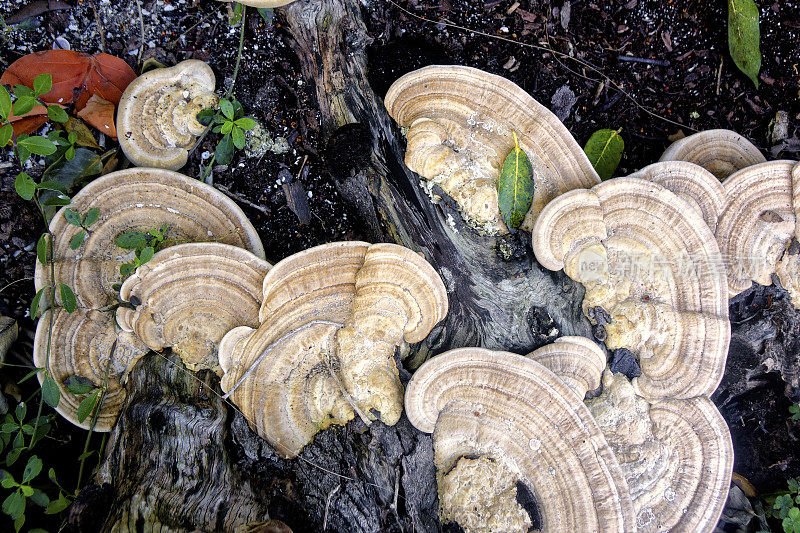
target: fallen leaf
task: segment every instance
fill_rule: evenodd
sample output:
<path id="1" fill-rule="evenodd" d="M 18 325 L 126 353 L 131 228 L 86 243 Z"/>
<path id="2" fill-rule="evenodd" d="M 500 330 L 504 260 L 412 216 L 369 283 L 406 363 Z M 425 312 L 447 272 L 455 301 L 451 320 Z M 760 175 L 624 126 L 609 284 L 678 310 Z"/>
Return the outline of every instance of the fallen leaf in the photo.
<path id="1" fill-rule="evenodd" d="M 117 137 L 114 119 L 115 104 L 94 94 L 87 102 L 85 107 L 76 114 L 87 123 L 109 136 L 115 138 Z"/>
<path id="2" fill-rule="evenodd" d="M 7 18 L 5 22 L 10 25 L 21 23 L 28 19 L 42 14 L 46 12 L 60 10 L 69 10 L 73 7 L 65 2 L 54 0 L 36 0 L 24 6 Z"/>
<path id="3" fill-rule="evenodd" d="M 606 180 L 611 178 L 619 163 L 624 149 L 624 142 L 618 130 L 602 129 L 593 133 L 585 145 L 584 150 L 590 162 L 595 169 L 602 180 Z"/>
<path id="4" fill-rule="evenodd" d="M 728 0 L 728 37 L 730 54 L 737 67 L 752 80 L 756 88 L 758 88 L 758 75 L 761 65 L 759 13 L 758 7 L 753 0 Z"/>
<path id="5" fill-rule="evenodd" d="M 53 89 L 40 97 L 46 103 L 75 104 L 77 110 L 82 110 L 93 94 L 117 105 L 125 88 L 136 76 L 130 66 L 122 59 L 103 53 L 92 55 L 86 53 L 69 50 L 47 50 L 26 55 L 11 64 L 0 78 L 0 84 L 33 86 L 33 80 L 38 74 L 47 73 L 52 75 Z"/>
<path id="6" fill-rule="evenodd" d="M 503 165 L 498 183 L 498 199 L 501 215 L 505 224 L 512 233 L 519 228 L 531 206 L 534 194 L 533 172 L 530 160 L 526 153 L 519 146 L 517 135 L 513 133 L 515 145 L 506 158 Z"/>
<path id="7" fill-rule="evenodd" d="M 17 116 L 10 112 L 8 120 L 12 125 L 15 135 L 26 134 L 31 133 L 40 127 L 49 120 L 46 107 L 42 105 L 35 105 L 31 111 L 22 116 Z"/>
<path id="8" fill-rule="evenodd" d="M 86 124 L 80 119 L 73 117 L 69 117 L 68 121 L 63 124 L 65 130 L 69 133 L 74 132 L 76 135 L 76 145 L 83 146 L 90 148 L 101 149 L 101 148 Z"/>

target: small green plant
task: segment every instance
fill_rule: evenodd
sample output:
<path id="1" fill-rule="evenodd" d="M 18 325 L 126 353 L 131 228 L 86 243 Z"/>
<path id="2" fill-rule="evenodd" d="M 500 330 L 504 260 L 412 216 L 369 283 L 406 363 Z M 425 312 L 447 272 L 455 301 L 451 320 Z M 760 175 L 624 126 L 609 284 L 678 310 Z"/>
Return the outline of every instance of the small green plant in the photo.
<path id="1" fill-rule="evenodd" d="M 224 98 L 220 100 L 219 110 L 203 110 L 198 115 L 198 120 L 204 125 L 214 124 L 211 131 L 223 135 L 216 147 L 214 154 L 214 163 L 219 164 L 229 164 L 233 156 L 234 149 L 243 150 L 245 143 L 245 131 L 254 128 L 257 123 L 252 118 L 244 116 L 242 105 L 235 98 L 229 99 Z"/>
<path id="2" fill-rule="evenodd" d="M 134 251 L 134 261 L 120 265 L 119 269 L 122 277 L 125 278 L 129 276 L 140 266 L 146 263 L 153 257 L 154 253 L 164 248 L 169 244 L 168 237 L 168 226 L 162 226 L 158 228 L 151 229 L 147 232 L 135 231 L 129 231 L 122 234 L 116 239 L 116 245 L 121 248 Z M 119 290 L 116 284 L 114 289 Z"/>
<path id="3" fill-rule="evenodd" d="M 800 404 L 795 404 L 789 407 L 789 412 L 790 412 L 792 416 L 791 417 L 792 420 L 800 420 Z"/>
<path id="4" fill-rule="evenodd" d="M 787 483 L 788 490 L 776 496 L 769 511 L 770 516 L 780 520 L 784 533 L 800 533 L 800 484 L 797 479 L 789 479 Z M 767 498 L 768 503 L 772 498 Z"/>
<path id="5" fill-rule="evenodd" d="M 68 207 L 65 211 L 64 216 L 68 223 L 81 228 L 81 231 L 74 236 L 70 241 L 70 248 L 77 251 L 91 232 L 88 228 L 98 220 L 99 216 L 99 211 L 96 207 L 91 209 L 83 216 Z"/>

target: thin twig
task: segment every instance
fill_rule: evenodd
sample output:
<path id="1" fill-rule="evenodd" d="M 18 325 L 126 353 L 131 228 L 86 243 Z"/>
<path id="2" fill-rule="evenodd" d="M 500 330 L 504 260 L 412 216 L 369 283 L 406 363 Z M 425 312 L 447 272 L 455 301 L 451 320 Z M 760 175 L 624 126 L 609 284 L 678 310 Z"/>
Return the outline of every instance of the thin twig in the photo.
<path id="1" fill-rule="evenodd" d="M 669 61 L 661 60 L 631 56 L 623 55 L 619 55 L 618 60 L 625 62 L 634 62 L 654 65 L 661 66 L 665 66 L 665 67 L 670 65 Z"/>
<path id="2" fill-rule="evenodd" d="M 4 287 L 0 288 L 0 293 L 1 293 L 9 287 L 17 283 L 25 281 L 29 281 L 35 279 L 32 277 L 25 277 L 13 281 L 4 286 Z"/>
<path id="3" fill-rule="evenodd" d="M 103 53 L 108 53 L 105 39 L 104 32 L 96 7 L 94 0 L 89 0 L 91 4 L 97 26 L 97 31 L 99 35 L 100 39 L 101 49 Z"/>
<path id="4" fill-rule="evenodd" d="M 341 488 L 341 483 L 335 487 L 328 495 L 326 499 L 326 503 L 323 524 L 323 532 L 327 530 L 327 523 L 330 503 L 332 498 Z"/>
<path id="5" fill-rule="evenodd" d="M 233 90 L 240 66 L 243 46 L 246 22 L 246 6 L 242 5 L 241 27 L 239 39 L 238 51 L 231 83 L 226 92 L 225 97 L 228 98 L 233 94 Z"/>
<path id="6" fill-rule="evenodd" d="M 231 191 L 226 187 L 215 183 L 214 187 L 233 199 L 237 201 L 241 202 L 250 207 L 257 210 L 265 215 L 269 215 L 270 211 L 265 207 L 257 204 Z"/>
<path id="7" fill-rule="evenodd" d="M 618 91 L 638 109 L 655 118 L 682 128 L 693 131 L 698 131 L 681 123 L 658 114 L 652 111 L 640 103 L 617 83 L 597 68 L 580 59 L 558 51 L 548 47 L 528 43 L 524 43 L 505 37 L 488 33 L 454 24 L 449 22 L 432 20 L 412 12 L 396 3 L 394 0 L 386 0 L 391 4 L 404 13 L 421 21 L 452 28 L 489 38 L 511 43 L 515 45 L 543 51 L 553 54 L 555 56 L 574 61 L 579 64 L 584 68 L 589 70 L 606 80 L 608 84 Z M 590 77 L 577 74 L 581 77 L 594 81 L 601 81 Z"/>
<path id="8" fill-rule="evenodd" d="M 140 45 L 139 50 L 137 56 L 137 60 L 136 64 L 141 66 L 141 62 L 145 41 L 145 29 L 141 5 L 140 0 L 136 0 L 140 30 Z"/>

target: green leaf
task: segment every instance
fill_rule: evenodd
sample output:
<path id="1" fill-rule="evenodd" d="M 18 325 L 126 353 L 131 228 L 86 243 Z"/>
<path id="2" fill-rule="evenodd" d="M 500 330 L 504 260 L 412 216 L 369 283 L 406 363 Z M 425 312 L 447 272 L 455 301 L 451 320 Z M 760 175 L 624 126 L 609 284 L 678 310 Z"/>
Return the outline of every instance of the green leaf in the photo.
<path id="1" fill-rule="evenodd" d="M 63 283 L 59 283 L 61 299 L 63 308 L 69 313 L 75 311 L 77 304 L 75 295 L 72 290 L 69 286 Z"/>
<path id="2" fill-rule="evenodd" d="M 245 144 L 245 135 L 243 130 L 237 126 L 234 125 L 232 129 L 232 138 L 234 146 L 238 149 L 243 149 Z"/>
<path id="3" fill-rule="evenodd" d="M 25 115 L 30 112 L 33 108 L 36 102 L 34 96 L 20 96 L 13 104 L 13 114 L 19 117 Z"/>
<path id="4" fill-rule="evenodd" d="M 22 447 L 16 447 L 7 453 L 6 458 L 6 466 L 12 466 L 16 462 L 22 452 L 24 448 Z M 19 435 L 22 436 L 22 434 L 20 431 Z"/>
<path id="5" fill-rule="evenodd" d="M 236 119 L 241 118 L 243 114 L 243 108 L 241 104 L 238 100 L 234 98 L 232 101 L 232 103 L 234 110 L 234 117 L 232 118 Z"/>
<path id="6" fill-rule="evenodd" d="M 60 123 L 65 123 L 68 121 L 69 117 L 65 110 L 57 105 L 47 105 L 47 111 L 48 117 L 54 121 Z"/>
<path id="7" fill-rule="evenodd" d="M 90 379 L 82 376 L 74 375 L 66 378 L 63 383 L 68 390 L 72 393 L 78 395 L 88 394 L 97 388 Z"/>
<path id="8" fill-rule="evenodd" d="M 98 220 L 99 214 L 99 208 L 93 208 L 88 211 L 84 217 L 83 225 L 86 227 L 90 226 Z"/>
<path id="9" fill-rule="evenodd" d="M 28 483 L 41 473 L 42 465 L 42 460 L 35 455 L 33 455 L 29 458 L 23 473 L 22 483 Z"/>
<path id="10" fill-rule="evenodd" d="M 35 369 L 26 374 L 23 378 L 18 381 L 20 384 L 26 381 L 39 373 L 44 371 L 44 368 L 35 368 Z"/>
<path id="11" fill-rule="evenodd" d="M 79 233 L 72 237 L 70 241 L 70 248 L 73 250 L 77 250 L 83 243 L 85 239 L 86 234 L 84 229 L 81 229 Z"/>
<path id="12" fill-rule="evenodd" d="M 13 134 L 13 126 L 10 124 L 4 124 L 0 129 L 0 148 L 4 148 L 11 141 Z"/>
<path id="13" fill-rule="evenodd" d="M 37 292 L 31 302 L 30 308 L 29 313 L 30 311 L 30 316 L 33 320 L 37 315 L 40 303 L 44 290 L 48 287 L 44 287 Z"/>
<path id="14" fill-rule="evenodd" d="M 41 507 L 45 508 L 49 505 L 50 501 L 48 496 L 43 492 L 37 489 L 30 497 L 32 501 Z"/>
<path id="15" fill-rule="evenodd" d="M 11 473 L 5 470 L 0 470 L 0 484 L 2 487 L 7 489 L 18 485 L 14 479 Z"/>
<path id="16" fill-rule="evenodd" d="M 227 165 L 231 162 L 233 154 L 233 143 L 230 135 L 224 135 L 219 142 L 215 151 L 215 161 L 219 164 Z"/>
<path id="17" fill-rule="evenodd" d="M 532 203 L 534 192 L 533 171 L 531 163 L 527 155 L 519 146 L 517 136 L 513 132 L 515 145 L 504 161 L 498 185 L 498 198 L 501 215 L 508 229 L 513 232 L 521 225 Z"/>
<path id="18" fill-rule="evenodd" d="M 25 435 L 32 435 L 34 432 L 34 428 L 32 425 L 28 424 L 23 424 L 22 426 L 22 430 Z"/>
<path id="19" fill-rule="evenodd" d="M 64 216 L 68 223 L 72 224 L 72 225 L 80 227 L 82 224 L 82 218 L 79 213 L 71 209 L 66 209 L 64 212 Z"/>
<path id="20" fill-rule="evenodd" d="M 121 234 L 116 240 L 116 245 L 121 248 L 126 249 L 135 249 L 143 247 L 147 244 L 148 240 L 147 234 L 139 231 L 129 231 Z"/>
<path id="21" fill-rule="evenodd" d="M 50 155 L 56 152 L 56 145 L 50 140 L 45 137 L 39 136 L 31 136 L 21 141 L 18 141 L 18 145 L 20 145 L 32 153 L 37 155 L 44 156 Z"/>
<path id="22" fill-rule="evenodd" d="M 244 130 L 250 130 L 256 126 L 256 121 L 251 118 L 247 117 L 243 117 L 236 120 L 235 124 Z"/>
<path id="23" fill-rule="evenodd" d="M 71 161 L 75 158 L 76 152 L 76 148 L 73 146 L 69 146 L 65 152 L 64 157 L 68 163 L 69 162 Z"/>
<path id="24" fill-rule="evenodd" d="M 759 8 L 753 0 L 728 0 L 728 37 L 729 51 L 734 62 L 739 69 L 752 80 L 757 89 L 759 84 L 758 79 L 762 59 L 760 49 Z"/>
<path id="25" fill-rule="evenodd" d="M 13 90 L 14 95 L 18 98 L 23 97 L 27 97 L 34 98 L 35 95 L 32 89 L 24 85 L 16 84 Z"/>
<path id="26" fill-rule="evenodd" d="M 34 80 L 33 85 L 34 92 L 36 96 L 40 96 L 45 94 L 49 92 L 52 88 L 52 78 L 51 74 L 47 73 L 43 73 L 36 76 Z"/>
<path id="27" fill-rule="evenodd" d="M 602 129 L 593 133 L 585 145 L 584 150 L 590 162 L 597 172 L 602 180 L 610 179 L 619 164 L 624 148 L 624 141 L 619 134 L 619 130 Z"/>
<path id="28" fill-rule="evenodd" d="M 42 384 L 42 392 L 44 401 L 51 407 L 55 409 L 58 405 L 60 400 L 60 391 L 57 384 L 50 375 L 47 375 Z"/>
<path id="29" fill-rule="evenodd" d="M 43 233 L 40 237 L 37 242 L 36 249 L 37 258 L 41 264 L 46 264 L 48 259 L 48 233 Z"/>
<path id="30" fill-rule="evenodd" d="M 24 514 L 20 514 L 15 520 L 14 518 L 14 523 L 15 531 L 18 533 L 21 529 L 25 522 L 26 518 Z"/>
<path id="31" fill-rule="evenodd" d="M 785 518 L 789 515 L 789 510 L 794 506 L 794 502 L 791 496 L 787 494 L 784 494 L 776 498 L 773 508 L 778 511 L 778 518 Z"/>
<path id="32" fill-rule="evenodd" d="M 46 180 L 39 183 L 37 187 L 40 189 L 50 190 L 59 192 L 66 195 L 66 189 L 63 184 L 56 181 L 50 180 Z"/>
<path id="33" fill-rule="evenodd" d="M 8 434 L 12 433 L 18 430 L 20 426 L 16 423 L 12 423 L 6 422 L 7 423 L 3 423 L 0 427 L 0 432 Z"/>
<path id="34" fill-rule="evenodd" d="M 225 99 L 221 99 L 219 103 L 220 109 L 223 115 L 229 120 L 233 120 L 234 116 L 234 109 L 233 105 L 229 100 Z"/>
<path id="35" fill-rule="evenodd" d="M 97 389 L 89 396 L 83 400 L 81 402 L 77 410 L 77 418 L 79 422 L 83 423 L 86 419 L 94 410 L 98 400 L 100 389 Z"/>
<path id="36" fill-rule="evenodd" d="M 204 126 L 208 126 L 213 120 L 217 112 L 213 109 L 202 109 L 196 116 L 196 118 L 200 124 Z"/>
<path id="37" fill-rule="evenodd" d="M 25 507 L 26 500 L 21 491 L 15 489 L 5 500 L 2 505 L 2 509 L 5 514 L 9 515 L 12 519 L 16 519 L 23 514 Z"/>
<path id="38" fill-rule="evenodd" d="M 71 201 L 70 197 L 62 196 L 55 196 L 44 201 L 43 204 L 45 206 L 54 206 L 58 207 L 70 205 Z"/>
<path id="39" fill-rule="evenodd" d="M 789 490 L 794 493 L 800 493 L 800 484 L 797 479 L 793 478 L 790 478 L 787 482 Z M 798 408 L 798 407 L 797 403 L 792 407 Z"/>
<path id="40" fill-rule="evenodd" d="M 36 184 L 30 176 L 23 172 L 20 172 L 16 177 L 14 185 L 17 193 L 24 199 L 30 201 L 33 197 L 36 190 Z"/>
<path id="41" fill-rule="evenodd" d="M 20 402 L 15 409 L 15 417 L 20 423 L 24 422 L 27 411 L 27 407 L 24 402 Z"/>
<path id="42" fill-rule="evenodd" d="M 100 174 L 103 168 L 101 156 L 86 148 L 76 148 L 74 157 L 70 161 L 57 160 L 49 167 L 44 171 L 44 177 L 58 182 L 62 184 L 66 190 L 70 189 L 82 183 L 92 176 Z"/>
<path id="43" fill-rule="evenodd" d="M 151 259 L 154 254 L 154 248 L 150 246 L 145 246 L 137 255 L 138 260 L 140 265 L 147 263 Z"/>
<path id="44" fill-rule="evenodd" d="M 269 24 L 271 24 L 273 19 L 274 12 L 272 8 L 259 8 L 257 9 L 262 18 Z"/>
<path id="45" fill-rule="evenodd" d="M 89 457 L 94 453 L 95 453 L 95 450 L 88 450 L 84 452 L 78 457 L 79 462 L 80 461 L 83 460 Z"/>
<path id="46" fill-rule="evenodd" d="M 220 133 L 225 134 L 229 134 L 232 130 L 234 126 L 234 122 L 226 121 L 228 122 L 223 123 L 220 129 Z"/>
<path id="47" fill-rule="evenodd" d="M 135 264 L 131 263 L 125 263 L 120 265 L 119 269 L 120 271 L 120 275 L 124 278 L 128 276 L 135 270 L 136 266 Z"/>
<path id="48" fill-rule="evenodd" d="M 22 485 L 19 487 L 22 492 L 24 496 L 29 497 L 33 495 L 34 489 L 31 487 L 27 485 Z"/>
<path id="49" fill-rule="evenodd" d="M 0 86 L 0 118 L 3 122 L 7 120 L 10 114 L 12 106 L 11 98 L 9 93 L 5 86 Z"/>
<path id="50" fill-rule="evenodd" d="M 68 507 L 71 503 L 71 501 L 65 497 L 64 493 L 60 492 L 57 500 L 51 502 L 46 509 L 45 514 L 51 515 L 52 514 L 57 514 L 61 512 Z"/>
<path id="51" fill-rule="evenodd" d="M 792 415 L 792 420 L 800 420 L 800 404 L 795 404 L 789 407 L 789 411 Z M 795 483 L 797 483 L 796 480 Z M 797 492 L 797 490 L 794 491 Z M 794 480 L 789 480 L 792 481 Z"/>

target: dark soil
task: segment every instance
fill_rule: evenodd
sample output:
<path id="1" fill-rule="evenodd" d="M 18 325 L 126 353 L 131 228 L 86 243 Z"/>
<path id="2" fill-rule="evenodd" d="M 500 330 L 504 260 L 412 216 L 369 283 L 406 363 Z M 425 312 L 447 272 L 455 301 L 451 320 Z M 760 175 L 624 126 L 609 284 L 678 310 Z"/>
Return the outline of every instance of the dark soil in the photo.
<path id="1" fill-rule="evenodd" d="M 688 0 L 572 1 L 566 22 L 561 1 L 522 0 L 512 13 L 513 0 L 369 0 L 361 3 L 373 42 L 369 48 L 372 85 L 381 96 L 399 75 L 430 63 L 456 63 L 477 67 L 511 79 L 548 107 L 561 107 L 566 125 L 582 145 L 597 128 L 619 128 L 627 146 L 617 174 L 623 175 L 656 161 L 671 138 L 710 128 L 730 128 L 747 136 L 770 158 L 800 159 L 800 1 L 760 1 L 763 60 L 759 90 L 738 71 L 727 53 L 726 2 L 699 2 Z M 271 138 L 284 137 L 290 147 L 285 153 L 236 154 L 230 166 L 214 168 L 213 183 L 226 189 L 238 201 L 259 231 L 271 262 L 322 242 L 363 237 L 355 218 L 338 195 L 329 168 L 335 172 L 340 150 L 325 151 L 329 139 L 320 138 L 317 111 L 307 88 L 299 79 L 299 62 L 280 26 L 280 16 L 269 22 L 249 8 L 241 69 L 233 87 L 247 114 L 259 121 Z M 732 430 L 737 457 L 735 469 L 763 492 L 784 488 L 786 479 L 800 474 L 798 454 L 800 422 L 789 420 L 788 407 L 800 399 L 798 388 L 787 387 L 784 377 L 800 352 L 800 318 L 780 289 L 754 289 L 732 303 L 733 340 L 728 374 L 715 398 Z M 140 29 L 137 5 L 133 0 L 95 1 L 107 51 L 127 60 L 135 69 L 149 56 L 167 65 L 192 57 L 208 61 L 217 74 L 220 90 L 231 85 L 240 31 L 229 26 L 226 5 L 199 0 L 141 1 L 144 36 Z M 0 312 L 20 321 L 22 338 L 9 353 L 8 362 L 29 365 L 33 324 L 25 312 L 33 295 L 34 245 L 44 227 L 34 207 L 17 196 L 12 186 L 18 169 L 6 153 L 0 159 Z M 7 31 L 0 59 L 3 68 L 25 53 L 50 48 L 57 37 L 64 37 L 76 51 L 99 52 L 102 46 L 91 2 L 84 1 L 69 9 L 44 12 Z M 54 437 L 40 452 L 69 488 L 75 485 L 77 469 L 72 458 L 80 454 L 85 433 L 55 419 Z M 292 194 L 306 194 L 311 212 L 310 222 L 302 224 L 287 204 L 284 182 L 278 175 L 284 168 L 303 186 Z M 200 164 L 212 153 L 218 138 L 211 134 L 191 157 L 183 173 L 200 177 Z M 789 113 L 789 139 L 774 142 L 770 125 L 777 111 Z M 0 375 L 5 388 L 13 385 L 27 370 L 9 368 Z M 7 19 L 21 8 L 16 0 L 0 0 L 0 15 Z M 30 381 L 22 385 L 23 398 L 36 390 Z"/>

